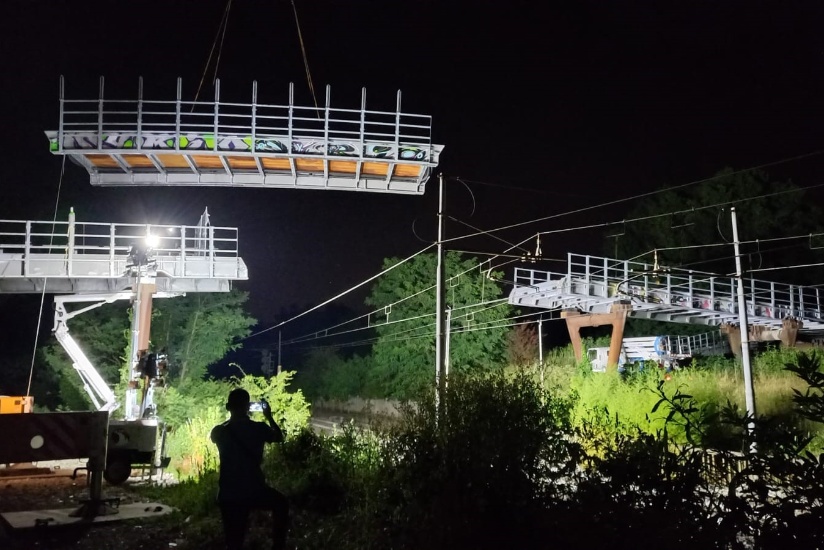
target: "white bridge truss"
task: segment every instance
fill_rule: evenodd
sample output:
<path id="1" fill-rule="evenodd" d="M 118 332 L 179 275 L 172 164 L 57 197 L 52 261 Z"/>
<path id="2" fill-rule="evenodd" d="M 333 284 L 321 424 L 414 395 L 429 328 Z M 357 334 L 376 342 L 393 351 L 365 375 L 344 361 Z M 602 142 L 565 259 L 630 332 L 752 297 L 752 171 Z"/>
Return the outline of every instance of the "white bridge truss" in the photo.
<path id="1" fill-rule="evenodd" d="M 629 302 L 632 306 L 630 316 L 665 321 L 706 325 L 738 324 L 737 283 L 735 277 L 695 271 L 655 266 L 651 264 L 569 253 L 566 273 L 519 268 L 515 269 L 515 286 L 508 299 L 511 305 L 563 310 L 573 309 L 588 313 L 607 313 L 614 302 Z M 821 288 L 744 278 L 744 284 L 749 324 L 779 330 L 785 319 L 801 320 L 800 333 L 824 333 Z"/>
<path id="2" fill-rule="evenodd" d="M 331 108 L 331 92 L 327 85 L 325 105 L 302 106 L 294 104 L 294 88 L 289 86 L 288 102 L 273 104 L 259 103 L 257 84 L 253 83 L 250 102 L 238 103 L 220 98 L 220 81 L 216 80 L 214 100 L 184 101 L 181 82 L 178 78 L 176 98 L 165 100 L 144 100 L 142 78 L 139 82 L 136 99 L 117 99 L 105 97 L 102 77 L 97 99 L 66 99 L 62 76 L 60 83 L 60 116 L 57 130 L 46 131 L 52 153 L 67 156 L 89 172 L 91 185 L 120 186 L 182 185 L 352 190 L 383 193 L 422 194 L 433 169 L 437 166 L 443 146 L 431 142 L 432 123 L 431 116 L 401 111 L 401 92 L 397 92 L 395 111 L 366 110 L 366 92 L 362 89 L 360 109 Z"/>
<path id="3" fill-rule="evenodd" d="M 157 276 L 156 283 L 158 292 L 228 292 L 234 280 L 248 280 L 247 266 L 238 254 L 238 233 L 236 228 L 205 226 L 184 226 L 137 224 L 117 224 L 64 221 L 30 221 L 0 220 L 0 293 L 28 293 L 46 291 L 50 293 L 110 293 L 132 288 L 136 279 L 130 272 L 130 252 L 133 246 L 145 247 L 148 239 L 152 244 L 152 261 L 156 263 Z"/>

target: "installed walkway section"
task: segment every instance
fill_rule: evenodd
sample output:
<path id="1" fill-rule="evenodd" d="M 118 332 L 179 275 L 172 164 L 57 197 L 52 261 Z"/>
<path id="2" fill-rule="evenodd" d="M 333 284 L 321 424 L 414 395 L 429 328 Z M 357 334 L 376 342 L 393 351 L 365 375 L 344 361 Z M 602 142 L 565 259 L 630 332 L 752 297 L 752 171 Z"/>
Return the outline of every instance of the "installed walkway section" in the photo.
<path id="1" fill-rule="evenodd" d="M 395 111 L 366 110 L 366 90 L 362 90 L 360 109 L 331 108 L 331 89 L 327 86 L 324 106 L 295 106 L 293 86 L 289 87 L 288 101 L 283 104 L 259 103 L 256 82 L 252 85 L 251 103 L 223 102 L 220 97 L 220 81 L 216 80 L 214 101 L 184 101 L 180 78 L 174 100 L 144 100 L 141 78 L 135 99 L 104 99 L 104 83 L 101 77 L 98 99 L 65 99 L 62 76 L 60 83 L 60 112 L 58 130 L 46 131 L 52 154 L 66 155 L 89 172 L 91 185 L 112 186 L 190 185 L 271 188 L 331 189 L 421 195 L 444 146 L 431 143 L 432 119 L 428 115 L 405 113 L 401 111 L 401 93 L 397 94 Z"/>
<path id="2" fill-rule="evenodd" d="M 583 314 L 608 314 L 619 305 L 627 307 L 629 316 L 664 321 L 715 326 L 738 324 L 737 282 L 734 277 L 695 271 L 661 267 L 644 263 L 569 253 L 566 273 L 517 268 L 515 272 L 515 286 L 509 297 L 509 303 L 513 305 L 579 312 Z M 744 284 L 749 324 L 765 332 L 781 330 L 789 322 L 796 322 L 800 333 L 819 335 L 824 332 L 824 319 L 822 315 L 822 299 L 819 286 L 810 287 L 746 278 Z"/>
<path id="3" fill-rule="evenodd" d="M 95 223 L 67 221 L 30 221 L 0 220 L 0 293 L 26 293 L 46 291 L 52 293 L 87 293 L 118 292 L 132 287 L 136 281 L 129 268 L 135 250 L 151 249 L 151 260 L 157 267 L 157 291 L 178 293 L 193 292 L 229 292 L 233 280 L 248 280 L 247 266 L 238 254 L 238 229 L 212 226 L 186 226 Z"/>

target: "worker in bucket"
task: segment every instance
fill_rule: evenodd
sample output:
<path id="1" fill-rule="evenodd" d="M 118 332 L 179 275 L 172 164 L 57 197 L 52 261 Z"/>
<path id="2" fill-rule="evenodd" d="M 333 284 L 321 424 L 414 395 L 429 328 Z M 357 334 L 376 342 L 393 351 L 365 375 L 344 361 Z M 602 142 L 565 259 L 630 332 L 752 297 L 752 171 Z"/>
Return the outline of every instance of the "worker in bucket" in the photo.
<path id="1" fill-rule="evenodd" d="M 261 467 L 265 443 L 283 442 L 283 432 L 273 418 L 270 406 L 265 400 L 260 402 L 260 409 L 267 423 L 254 421 L 249 417 L 250 405 L 250 395 L 245 389 L 237 388 L 230 392 L 226 405 L 231 417 L 225 422 L 214 427 L 210 437 L 217 446 L 220 460 L 218 498 L 228 550 L 241 550 L 246 535 L 249 515 L 252 509 L 272 510 L 272 525 L 273 549 L 280 550 L 284 548 L 288 523 L 288 502 L 285 496 L 266 484 Z"/>

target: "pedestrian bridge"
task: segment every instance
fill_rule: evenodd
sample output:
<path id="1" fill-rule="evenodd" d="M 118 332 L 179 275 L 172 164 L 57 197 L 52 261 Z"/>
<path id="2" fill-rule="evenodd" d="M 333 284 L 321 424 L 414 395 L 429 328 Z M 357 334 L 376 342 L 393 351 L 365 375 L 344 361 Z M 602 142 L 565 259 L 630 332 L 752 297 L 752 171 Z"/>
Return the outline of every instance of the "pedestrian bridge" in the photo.
<path id="1" fill-rule="evenodd" d="M 67 99 L 64 95 L 64 84 L 61 76 L 58 129 L 46 132 L 52 154 L 67 156 L 88 171 L 92 186 L 218 186 L 275 188 L 329 189 L 421 195 L 444 146 L 431 143 L 432 120 L 429 115 L 406 113 L 401 110 L 401 93 L 397 94 L 395 111 L 366 110 L 366 90 L 362 91 L 360 109 L 331 108 L 331 89 L 327 86 L 324 106 L 295 106 L 293 86 L 289 87 L 288 102 L 281 104 L 259 103 L 257 83 L 253 83 L 250 103 L 240 103 L 220 100 L 220 80 L 216 81 L 213 101 L 184 101 L 180 78 L 174 100 L 144 100 L 141 78 L 135 99 L 112 99 L 104 97 L 104 82 L 101 77 L 97 99 Z"/>
<path id="2" fill-rule="evenodd" d="M 148 252 L 148 260 L 156 271 L 156 285 L 159 292 L 179 293 L 192 292 L 228 292 L 233 281 L 248 279 L 247 267 L 238 253 L 238 229 L 207 225 L 187 226 L 75 222 L 71 213 L 69 221 L 32 221 L 0 220 L 0 293 L 28 293 L 45 291 L 52 293 L 102 293 L 117 292 L 133 287 L 136 278 L 130 264 L 134 264 L 134 251 Z"/>
<path id="3" fill-rule="evenodd" d="M 565 273 L 519 268 L 515 270 L 515 286 L 508 299 L 511 305 L 561 310 L 575 310 L 585 313 L 609 313 L 615 303 L 630 304 L 629 316 L 664 321 L 714 326 L 738 324 L 737 282 L 734 277 L 696 271 L 655 266 L 651 264 L 569 253 Z M 799 333 L 824 333 L 824 321 L 819 287 L 808 287 L 747 278 L 744 282 L 748 324 L 766 332 L 781 329 L 786 319 L 800 321 Z"/>

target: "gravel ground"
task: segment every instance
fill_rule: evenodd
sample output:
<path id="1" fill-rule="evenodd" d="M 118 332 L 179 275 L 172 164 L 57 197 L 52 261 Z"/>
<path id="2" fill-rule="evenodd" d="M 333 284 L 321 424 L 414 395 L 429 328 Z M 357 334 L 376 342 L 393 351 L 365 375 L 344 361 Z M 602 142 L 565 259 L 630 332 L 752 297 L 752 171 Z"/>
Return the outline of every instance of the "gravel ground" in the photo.
<path id="1" fill-rule="evenodd" d="M 149 549 L 156 550 L 184 546 L 179 526 L 160 518 L 148 520 L 119 521 L 67 527 L 58 526 L 12 531 L 3 523 L 0 533 L 0 548 L 9 550 L 52 549 L 57 550 L 68 548 L 95 550 L 128 550 Z M 71 469 L 58 471 L 49 476 L 12 479 L 0 477 L 0 513 L 8 512 L 77 507 L 82 499 L 88 498 L 87 477 L 81 474 L 74 480 L 70 478 Z M 129 488 L 108 486 L 104 483 L 103 494 L 105 498 L 120 498 L 122 504 L 145 501 Z"/>

